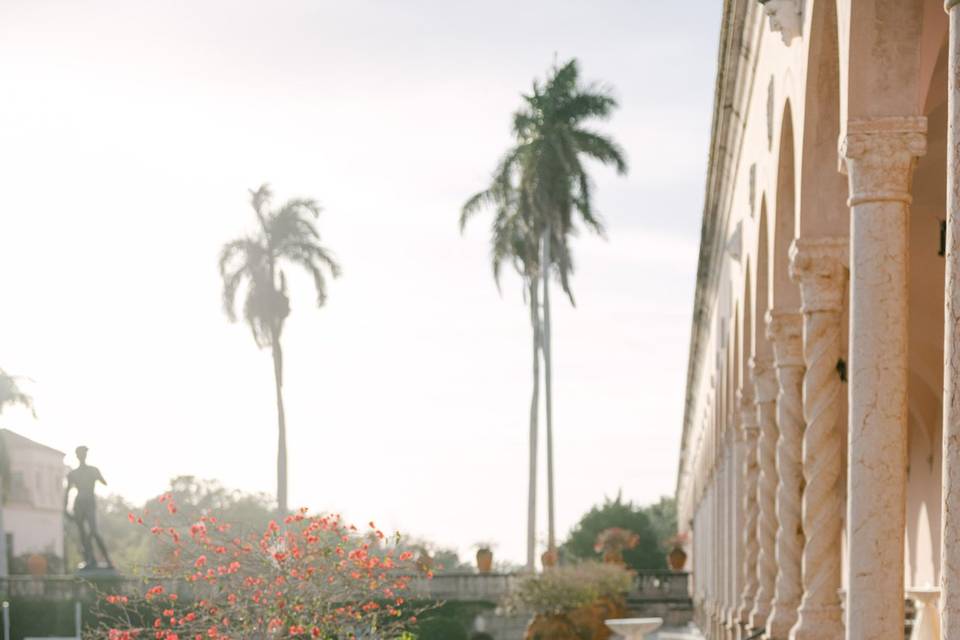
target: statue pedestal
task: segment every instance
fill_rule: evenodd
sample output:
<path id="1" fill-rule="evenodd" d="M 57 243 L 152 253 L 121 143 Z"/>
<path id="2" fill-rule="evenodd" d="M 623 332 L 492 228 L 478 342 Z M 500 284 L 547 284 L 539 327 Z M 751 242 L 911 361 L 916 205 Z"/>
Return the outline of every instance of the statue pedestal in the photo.
<path id="1" fill-rule="evenodd" d="M 93 582 L 114 580 L 122 578 L 120 574 L 114 567 L 98 566 L 88 566 L 80 564 L 75 573 L 75 577 L 85 580 Z"/>

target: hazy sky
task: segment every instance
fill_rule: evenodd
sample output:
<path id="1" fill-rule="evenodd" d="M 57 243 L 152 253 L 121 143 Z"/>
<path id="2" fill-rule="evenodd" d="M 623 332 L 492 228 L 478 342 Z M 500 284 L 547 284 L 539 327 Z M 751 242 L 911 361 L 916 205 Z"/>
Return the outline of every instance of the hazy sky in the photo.
<path id="1" fill-rule="evenodd" d="M 509 143 L 509 121 L 520 95 L 555 59 L 578 57 L 585 77 L 612 85 L 622 107 L 605 127 L 625 146 L 632 167 L 628 179 L 596 168 L 596 203 L 610 228 L 608 242 L 583 235 L 575 241 L 577 309 L 555 296 L 555 409 L 558 527 L 563 534 L 588 507 L 617 492 L 645 504 L 674 489 L 721 3 L 642 0 L 445 1 L 5 0 L 0 7 L 0 368 L 30 377 L 39 418 L 12 411 L 0 423 L 67 452 L 83 442 L 115 491 L 137 501 L 156 494 L 174 474 L 194 474 L 247 490 L 274 492 L 276 422 L 269 351 L 257 351 L 246 326 L 228 324 L 221 308 L 216 258 L 222 243 L 253 228 L 247 190 L 270 181 L 279 197 L 314 196 L 324 207 L 319 230 L 344 267 L 324 309 L 316 310 L 307 278 L 292 282 L 293 308 L 284 336 L 292 504 L 342 512 L 352 519 L 397 528 L 467 551 L 477 540 L 496 540 L 499 557 L 522 561 L 525 526 L 530 331 L 518 281 L 511 273 L 500 296 L 491 280 L 485 219 L 460 236 L 456 223 L 462 201 L 485 184 L 499 155 Z"/>

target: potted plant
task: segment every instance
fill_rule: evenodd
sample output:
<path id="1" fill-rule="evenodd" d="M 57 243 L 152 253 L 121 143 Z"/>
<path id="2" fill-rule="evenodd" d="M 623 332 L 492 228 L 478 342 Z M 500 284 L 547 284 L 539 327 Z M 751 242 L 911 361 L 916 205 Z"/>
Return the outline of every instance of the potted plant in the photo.
<path id="1" fill-rule="evenodd" d="M 541 564 L 544 570 L 552 569 L 558 565 L 559 554 L 555 548 L 553 549 L 546 549 L 541 556 Z"/>
<path id="2" fill-rule="evenodd" d="M 488 542 L 480 542 L 475 545 L 476 551 L 476 560 L 478 573 L 487 574 L 491 573 L 493 566 L 493 544 Z"/>
<path id="3" fill-rule="evenodd" d="M 626 613 L 624 594 L 630 589 L 631 573 L 621 566 L 591 562 L 559 567 L 539 575 L 524 578 L 507 601 L 507 608 L 514 611 L 526 611 L 534 615 L 525 633 L 524 640 L 579 640 L 583 638 L 606 640 L 612 635 L 603 622 L 607 619 L 624 617 Z"/>
<path id="4" fill-rule="evenodd" d="M 594 548 L 597 553 L 601 554 L 605 563 L 624 565 L 623 551 L 629 549 L 636 547 L 640 539 L 638 534 L 620 527 L 611 527 L 600 532 L 597 537 L 595 543 Z"/>
<path id="5" fill-rule="evenodd" d="M 685 549 L 689 539 L 688 533 L 684 532 L 675 535 L 665 541 L 665 545 L 669 550 L 667 554 L 667 559 L 670 569 L 676 572 L 682 571 L 685 567 L 688 555 Z"/>

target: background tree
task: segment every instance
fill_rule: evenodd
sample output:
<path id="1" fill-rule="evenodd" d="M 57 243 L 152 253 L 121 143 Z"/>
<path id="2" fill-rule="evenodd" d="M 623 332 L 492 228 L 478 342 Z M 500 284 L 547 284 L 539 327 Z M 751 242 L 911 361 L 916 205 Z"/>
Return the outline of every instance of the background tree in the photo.
<path id="1" fill-rule="evenodd" d="M 7 565 L 8 555 L 6 544 L 5 526 L 3 518 L 4 506 L 8 496 L 10 484 L 11 472 L 9 457 L 4 438 L 0 434 L 0 576 L 7 576 L 10 569 Z M 21 390 L 18 383 L 20 378 L 8 374 L 0 368 L 0 414 L 10 407 L 18 405 L 30 411 L 32 415 L 36 416 L 32 397 Z"/>
<path id="2" fill-rule="evenodd" d="M 171 494 L 183 518 L 196 520 L 205 513 L 215 513 L 242 529 L 241 534 L 250 531 L 262 531 L 276 514 L 269 495 L 260 493 L 247 493 L 227 488 L 218 481 L 187 476 L 173 477 L 162 495 Z M 157 563 L 162 559 L 157 556 L 158 549 L 151 539 L 152 534 L 146 528 L 131 525 L 129 514 L 142 512 L 163 513 L 167 505 L 156 496 L 142 504 L 135 504 L 118 495 L 110 495 L 97 501 L 99 527 L 110 546 L 112 558 L 120 572 L 132 574 L 146 566 Z M 75 526 L 67 529 L 67 549 L 79 558 L 79 539 Z"/>
<path id="3" fill-rule="evenodd" d="M 227 243 L 222 249 L 219 264 L 223 285 L 223 304 L 225 313 L 231 321 L 236 321 L 235 299 L 240 286 L 247 286 L 242 315 L 252 332 L 256 345 L 261 348 L 270 347 L 273 360 L 278 423 L 277 480 L 277 506 L 281 513 L 287 513 L 287 463 L 286 428 L 282 390 L 283 378 L 283 358 L 281 336 L 285 321 L 291 311 L 284 265 L 295 265 L 307 271 L 313 277 L 318 306 L 322 307 L 326 299 L 325 268 L 335 277 L 339 275 L 340 268 L 331 255 L 320 243 L 320 235 L 313 222 L 322 210 L 313 199 L 291 199 L 277 210 L 269 210 L 272 194 L 267 184 L 251 193 L 251 201 L 259 226 L 257 233 Z"/>
<path id="4" fill-rule="evenodd" d="M 493 188 L 474 197 L 498 207 L 506 209 L 508 215 L 519 209 L 530 217 L 523 231 L 535 234 L 538 245 L 540 276 L 542 287 L 542 318 L 539 343 L 544 365 L 548 502 L 548 550 L 556 549 L 553 443 L 550 277 L 555 275 L 573 305 L 574 299 L 570 285 L 570 277 L 574 271 L 570 242 L 580 222 L 595 233 L 604 234 L 603 224 L 593 209 L 591 180 L 584 163 L 589 160 L 614 167 L 620 175 L 627 172 L 625 156 L 619 145 L 607 136 L 587 128 L 587 122 L 609 118 L 618 104 L 608 90 L 595 84 L 581 84 L 577 60 L 573 59 L 563 65 L 552 69 L 544 82 L 534 81 L 531 93 L 523 95 L 524 105 L 513 117 L 513 132 L 517 143 L 502 157 L 495 174 Z M 516 200 L 520 205 L 508 206 Z"/>
<path id="5" fill-rule="evenodd" d="M 619 527 L 635 533 L 641 538 L 636 546 L 623 552 L 624 560 L 629 568 L 639 571 L 667 569 L 665 540 L 676 532 L 675 509 L 672 498 L 663 498 L 656 504 L 645 508 L 628 501 L 624 502 L 619 494 L 614 500 L 606 499 L 603 504 L 594 506 L 575 525 L 561 548 L 561 552 L 564 557 L 580 560 L 596 559 L 598 555 L 594 547 L 598 535 L 608 528 Z"/>
<path id="6" fill-rule="evenodd" d="M 539 405 L 541 326 L 539 303 L 540 266 L 539 261 L 539 235 L 535 227 L 535 219 L 528 200 L 523 198 L 512 182 L 510 174 L 500 167 L 494 174 L 491 186 L 471 197 L 462 208 L 460 226 L 462 232 L 469 218 L 484 207 L 492 207 L 495 213 L 491 234 L 491 259 L 494 279 L 499 290 L 503 265 L 508 262 L 522 278 L 525 299 L 529 306 L 532 331 L 532 388 L 529 419 L 529 464 L 527 542 L 527 570 L 534 571 L 536 558 L 536 510 L 537 494 Z"/>

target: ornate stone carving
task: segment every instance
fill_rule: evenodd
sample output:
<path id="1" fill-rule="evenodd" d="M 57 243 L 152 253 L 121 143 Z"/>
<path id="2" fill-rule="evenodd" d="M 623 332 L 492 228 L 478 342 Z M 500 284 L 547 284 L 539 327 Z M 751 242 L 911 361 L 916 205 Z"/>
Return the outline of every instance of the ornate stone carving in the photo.
<path id="1" fill-rule="evenodd" d="M 842 459 L 843 437 L 840 430 L 843 386 L 835 367 L 841 355 L 841 315 L 848 262 L 849 238 L 795 239 L 790 251 L 791 260 L 790 275 L 801 289 L 804 332 L 803 352 L 806 369 L 803 381 L 803 403 L 805 426 L 803 442 L 803 528 L 805 539 L 803 550 L 803 598 L 799 612 L 799 621 L 790 636 L 792 640 L 843 640 L 844 628 L 838 592 L 841 587 L 842 496 L 843 492 Z"/>
<path id="2" fill-rule="evenodd" d="M 777 399 L 777 421 L 780 435 L 777 446 L 777 466 L 778 484 L 776 504 L 778 524 L 776 544 L 776 556 L 778 571 L 772 611 L 766 627 L 766 637 L 772 640 L 785 640 L 797 620 L 797 613 L 803 593 L 801 572 L 804 541 L 802 526 L 801 505 L 803 486 L 802 452 L 804 425 L 802 400 L 803 378 L 804 374 L 801 313 L 794 311 L 773 310 L 767 313 L 767 337 L 773 344 L 779 391 Z"/>
<path id="3" fill-rule="evenodd" d="M 779 32 L 785 45 L 789 46 L 792 40 L 801 35 L 802 25 L 802 8 L 799 0 L 760 0 L 764 8 L 764 12 L 769 18 L 770 29 L 774 32 Z"/>
<path id="4" fill-rule="evenodd" d="M 757 490 L 759 477 L 758 446 L 759 429 L 757 417 L 757 408 L 754 402 L 753 379 L 752 371 L 754 364 L 751 359 L 751 369 L 747 375 L 747 380 L 739 395 L 741 433 L 744 455 L 742 467 L 743 499 L 743 549 L 744 555 L 742 563 L 743 579 L 743 588 L 736 617 L 741 624 L 749 624 L 751 612 L 754 606 L 759 585 L 757 574 L 757 567 L 759 552 L 758 528 L 759 508 Z"/>
<path id="5" fill-rule="evenodd" d="M 927 121 L 925 117 L 917 116 L 902 117 L 898 116 L 851 120 L 847 126 L 847 134 L 840 146 L 840 156 L 846 160 L 845 168 L 850 180 L 849 206 L 870 202 L 898 201 L 907 203 L 911 202 L 910 191 L 913 169 L 916 159 L 926 153 L 926 139 Z"/>
<path id="6" fill-rule="evenodd" d="M 775 371 L 770 360 L 763 358 L 753 358 L 752 368 L 758 424 L 760 431 L 758 443 L 758 464 L 759 470 L 757 494 L 758 506 L 757 538 L 758 542 L 757 577 L 757 592 L 749 623 L 751 628 L 764 628 L 770 612 L 778 569 L 775 555 L 777 526 L 776 511 L 776 495 L 778 482 L 776 464 L 776 451 L 779 435 L 776 419 L 776 400 L 778 389 Z"/>

